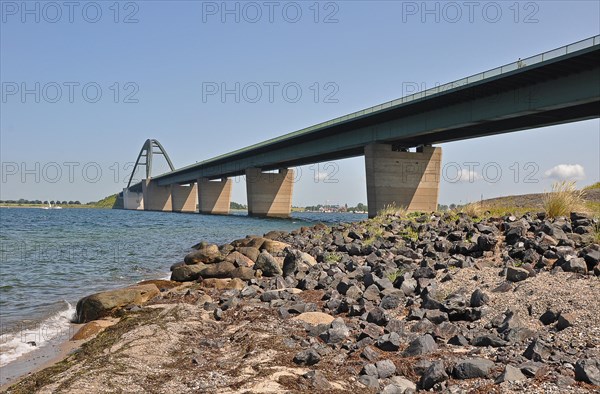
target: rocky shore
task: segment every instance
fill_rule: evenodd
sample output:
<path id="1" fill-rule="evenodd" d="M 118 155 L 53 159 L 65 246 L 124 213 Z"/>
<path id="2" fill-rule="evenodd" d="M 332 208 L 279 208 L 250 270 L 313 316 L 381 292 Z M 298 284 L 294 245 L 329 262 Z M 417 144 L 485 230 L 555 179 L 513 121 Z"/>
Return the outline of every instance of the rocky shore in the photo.
<path id="1" fill-rule="evenodd" d="M 91 295 L 79 301 L 77 308 L 78 321 L 85 324 L 74 338 L 89 341 L 60 363 L 27 377 L 6 390 L 10 393 L 146 392 L 167 393 L 256 393 L 305 392 L 409 393 L 424 390 L 449 393 L 571 393 L 600 392 L 600 250 L 597 219 L 574 212 L 567 218 L 548 219 L 542 214 L 528 214 L 522 217 L 472 218 L 461 213 L 386 215 L 358 223 L 300 228 L 290 233 L 272 232 L 215 246 L 201 241 L 181 263 L 173 264 L 171 281 L 148 281 L 128 288 Z"/>

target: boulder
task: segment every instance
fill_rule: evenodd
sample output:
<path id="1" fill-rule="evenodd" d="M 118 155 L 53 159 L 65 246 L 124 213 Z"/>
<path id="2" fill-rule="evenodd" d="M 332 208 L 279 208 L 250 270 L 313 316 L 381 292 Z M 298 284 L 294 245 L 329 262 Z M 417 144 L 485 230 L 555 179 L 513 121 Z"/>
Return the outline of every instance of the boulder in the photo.
<path id="1" fill-rule="evenodd" d="M 78 323 L 85 323 L 108 315 L 116 309 L 130 304 L 141 305 L 161 293 L 154 283 L 146 285 L 140 285 L 98 293 L 83 298 L 77 303 L 76 314 Z"/>
<path id="2" fill-rule="evenodd" d="M 306 312 L 292 318 L 292 320 L 297 320 L 302 321 L 311 325 L 316 325 L 325 324 L 329 325 L 334 321 L 334 317 L 328 314 L 320 312 Z"/>
<path id="3" fill-rule="evenodd" d="M 200 263 L 198 264 L 177 266 L 172 272 L 171 277 L 171 281 L 183 282 L 196 280 L 200 276 L 200 272 L 208 266 L 204 264 Z"/>
<path id="4" fill-rule="evenodd" d="M 506 277 L 508 281 L 513 282 L 517 282 L 522 281 L 528 278 L 529 276 L 529 271 L 523 268 L 519 267 L 508 267 Z"/>
<path id="5" fill-rule="evenodd" d="M 434 387 L 438 383 L 444 382 L 449 378 L 446 373 L 443 361 L 434 361 L 424 372 L 420 380 L 420 385 L 424 390 L 428 390 Z"/>
<path id="6" fill-rule="evenodd" d="M 579 360 L 575 365 L 575 379 L 578 381 L 582 381 L 596 386 L 600 386 L 600 359 L 589 359 L 587 360 Z"/>
<path id="7" fill-rule="evenodd" d="M 501 374 L 495 381 L 496 385 L 505 382 L 514 382 L 524 380 L 528 378 L 523 374 L 519 368 L 514 367 L 510 365 L 506 365 L 504 370 Z"/>
<path id="8" fill-rule="evenodd" d="M 201 278 L 231 278 L 233 273 L 236 268 L 234 264 L 228 261 L 224 261 L 219 263 L 207 265 L 200 273 Z"/>
<path id="9" fill-rule="evenodd" d="M 282 268 L 280 266 L 273 256 L 267 251 L 262 251 L 256 260 L 254 268 L 257 270 L 261 270 L 264 276 L 270 277 L 275 276 L 279 276 L 283 274 Z"/>
<path id="10" fill-rule="evenodd" d="M 225 260 L 234 264 L 238 267 L 251 267 L 254 265 L 254 261 L 248 257 L 241 253 L 237 251 L 232 252 L 226 256 Z"/>
<path id="11" fill-rule="evenodd" d="M 409 357 L 422 355 L 426 354 L 431 353 L 437 350 L 437 345 L 435 341 L 431 335 L 427 334 L 417 338 L 411 342 L 407 348 L 403 353 L 403 357 Z"/>
<path id="12" fill-rule="evenodd" d="M 245 246 L 243 247 L 239 247 L 238 246 L 237 251 L 243 254 L 243 255 L 247 257 L 254 262 L 255 262 L 258 257 L 260 253 L 259 249 L 254 247 Z"/>
<path id="13" fill-rule="evenodd" d="M 200 263 L 209 264 L 217 262 L 222 260 L 222 256 L 220 251 L 217 245 L 211 244 L 213 245 L 206 245 L 197 250 L 194 251 L 185 256 L 184 261 L 187 264 L 196 264 Z"/>
<path id="14" fill-rule="evenodd" d="M 458 379 L 462 379 L 481 378 L 486 377 L 494 366 L 494 362 L 486 359 L 480 358 L 474 358 L 470 359 L 464 359 L 459 361 L 455 366 L 453 371 L 453 375 Z"/>
<path id="15" fill-rule="evenodd" d="M 286 248 L 290 246 L 289 244 L 282 242 L 268 239 L 264 240 L 264 241 L 259 249 L 262 251 L 265 251 L 272 255 L 276 255 L 282 253 L 285 249 Z"/>

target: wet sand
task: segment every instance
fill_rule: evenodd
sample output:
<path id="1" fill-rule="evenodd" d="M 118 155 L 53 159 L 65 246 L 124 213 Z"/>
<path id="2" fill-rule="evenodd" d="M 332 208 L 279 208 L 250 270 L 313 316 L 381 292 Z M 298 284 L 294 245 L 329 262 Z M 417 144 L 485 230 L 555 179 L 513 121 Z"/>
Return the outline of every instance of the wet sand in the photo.
<path id="1" fill-rule="evenodd" d="M 47 344 L 31 352 L 25 354 L 15 360 L 4 366 L 0 367 L 0 392 L 4 392 L 9 387 L 23 378 L 33 373 L 48 367 L 61 361 L 72 352 L 83 344 L 85 340 L 74 341 L 70 340 L 66 341 L 59 339 Z M 80 324 L 72 324 L 71 327 L 72 332 L 76 332 L 84 325 Z"/>

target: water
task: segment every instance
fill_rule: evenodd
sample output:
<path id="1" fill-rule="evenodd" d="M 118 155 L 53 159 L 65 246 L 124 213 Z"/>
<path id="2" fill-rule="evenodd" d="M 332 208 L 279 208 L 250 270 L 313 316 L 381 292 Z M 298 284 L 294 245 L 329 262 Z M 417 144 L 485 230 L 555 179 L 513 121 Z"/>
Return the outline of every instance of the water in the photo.
<path id="1" fill-rule="evenodd" d="M 367 215 L 343 214 L 294 213 L 291 219 L 258 219 L 241 215 L 219 216 L 114 210 L 74 209 L 55 210 L 0 208 L 0 366 L 35 348 L 26 342 L 35 341 L 36 348 L 60 337 L 67 339 L 74 333 L 69 332 L 69 320 L 73 317 L 74 306 L 81 297 L 96 292 L 129 285 L 142 280 L 168 277 L 170 265 L 181 260 L 195 242 L 206 241 L 221 244 L 252 234 L 260 235 L 272 230 L 290 230 L 306 225 L 313 225 L 316 221 L 333 222 L 363 220 Z"/>

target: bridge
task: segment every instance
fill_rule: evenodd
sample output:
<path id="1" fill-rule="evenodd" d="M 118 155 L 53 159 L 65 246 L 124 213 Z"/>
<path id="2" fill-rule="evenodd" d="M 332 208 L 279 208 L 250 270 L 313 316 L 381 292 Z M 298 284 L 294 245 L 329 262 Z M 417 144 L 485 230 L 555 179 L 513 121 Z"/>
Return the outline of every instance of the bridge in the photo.
<path id="1" fill-rule="evenodd" d="M 162 146 L 155 140 L 147 140 L 138 157 L 134 171 L 140 166 L 146 166 L 146 178 L 133 185 L 132 179 L 122 194 L 124 209 L 132 209 L 219 214 L 229 214 L 232 177 L 245 174 L 249 214 L 256 216 L 288 216 L 291 211 L 294 176 L 292 167 L 359 156 L 365 156 L 367 197 L 370 218 L 387 205 L 405 206 L 412 211 L 433 211 L 437 209 L 442 157 L 442 151 L 435 144 L 579 121 L 600 117 L 600 39 L 599 35 L 449 83 L 340 117 L 294 132 L 175 170 Z M 172 170 L 156 177 L 151 176 L 152 154 L 163 154 Z"/>

